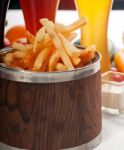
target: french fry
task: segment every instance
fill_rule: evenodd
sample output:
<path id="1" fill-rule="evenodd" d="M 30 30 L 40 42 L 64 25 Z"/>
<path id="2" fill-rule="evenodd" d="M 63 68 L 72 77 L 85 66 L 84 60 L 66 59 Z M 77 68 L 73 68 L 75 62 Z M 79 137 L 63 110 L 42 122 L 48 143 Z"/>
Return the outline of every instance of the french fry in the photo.
<path id="1" fill-rule="evenodd" d="M 39 52 L 43 47 L 43 43 L 45 39 L 45 33 L 46 35 L 45 30 L 45 28 L 40 28 L 36 34 L 36 37 L 34 43 L 33 52 Z"/>
<path id="2" fill-rule="evenodd" d="M 60 63 L 59 62 L 56 66 L 56 70 L 59 71 L 63 71 L 68 70 L 66 66 L 64 64 Z"/>
<path id="3" fill-rule="evenodd" d="M 25 65 L 26 67 L 27 65 L 27 70 L 32 70 L 33 65 L 36 57 L 36 55 L 32 50 L 28 50 L 23 60 Z"/>
<path id="4" fill-rule="evenodd" d="M 35 38 L 33 34 L 31 34 L 28 30 L 26 33 L 27 39 L 29 43 L 34 44 Z"/>
<path id="5" fill-rule="evenodd" d="M 79 57 L 80 55 L 80 50 L 70 43 L 70 41 L 64 37 L 61 33 L 58 33 L 58 35 L 66 51 L 70 57 Z"/>
<path id="6" fill-rule="evenodd" d="M 25 70 L 26 69 L 27 71 L 27 67 L 24 62 L 23 59 L 14 59 L 14 60 L 10 66 L 16 68 L 21 68 Z"/>
<path id="7" fill-rule="evenodd" d="M 87 21 L 85 17 L 83 17 L 73 23 L 67 26 L 63 26 L 62 28 L 62 24 L 60 28 L 60 25 L 55 25 L 55 30 L 58 32 L 62 32 L 60 33 L 66 34 L 72 32 L 77 29 L 86 24 L 87 24 Z"/>
<path id="8" fill-rule="evenodd" d="M 66 35 L 66 37 L 70 42 L 71 40 L 72 42 L 73 38 L 74 40 L 77 35 L 77 33 L 70 33 Z"/>
<path id="9" fill-rule="evenodd" d="M 10 53 L 6 54 L 3 58 L 5 64 L 9 66 L 11 66 L 9 65 L 13 62 L 14 58 L 13 53 Z"/>
<path id="10" fill-rule="evenodd" d="M 59 71 L 72 70 L 72 69 L 84 66 L 93 62 L 91 61 L 95 58 L 96 48 L 94 45 L 92 45 L 82 50 L 73 45 L 71 42 L 76 36 L 76 33 L 73 33 L 73 31 L 81 27 L 87 23 L 86 19 L 84 17 L 67 26 L 60 24 L 55 24 L 47 19 L 41 19 L 40 21 L 43 26 L 44 27 L 40 28 L 36 34 L 36 36 L 32 35 L 28 30 L 27 33 L 27 38 L 28 42 L 27 44 L 23 44 L 16 42 L 12 43 L 12 47 L 15 51 L 8 53 L 4 55 L 2 60 L 7 66 L 16 68 L 17 69 L 21 69 L 35 71 L 43 72 L 47 71 L 51 72 L 52 71 Z"/>
<path id="11" fill-rule="evenodd" d="M 92 61 L 95 57 L 96 48 L 95 45 L 92 45 L 86 48 L 87 49 L 82 50 L 81 55 L 80 54 L 81 61 L 78 67 L 80 67 L 84 66 Z"/>
<path id="12" fill-rule="evenodd" d="M 94 57 L 96 50 L 96 46 L 95 45 L 91 45 L 89 46 L 83 50 L 80 50 L 80 57 L 82 57 L 85 53 L 90 52 L 92 52 L 92 57 Z"/>
<path id="13" fill-rule="evenodd" d="M 42 72 L 49 71 L 48 68 L 48 64 L 50 59 L 53 52 L 52 48 L 48 55 L 41 69 L 39 70 Z"/>
<path id="14" fill-rule="evenodd" d="M 69 57 L 66 52 L 62 45 L 61 41 L 59 39 L 57 34 L 54 29 L 54 26 L 52 22 L 48 21 L 48 19 L 41 19 L 40 21 L 45 28 L 46 30 L 49 34 L 51 38 L 51 39 L 53 42 L 60 55 L 61 59 L 62 57 L 63 62 L 67 67 L 69 70 L 71 69 L 75 69 L 74 68 Z"/>
<path id="15" fill-rule="evenodd" d="M 43 42 L 45 38 L 45 33 L 46 35 L 45 30 L 45 28 L 43 27 L 41 28 L 40 28 L 36 34 L 35 40 L 37 41 L 35 42 Z"/>
<path id="16" fill-rule="evenodd" d="M 13 42 L 12 44 L 12 48 L 18 51 L 23 52 L 27 52 L 29 50 L 33 50 L 33 45 L 31 44 L 25 44 L 25 45 L 17 42 Z"/>
<path id="17" fill-rule="evenodd" d="M 25 69 L 25 65 L 23 61 L 24 55 L 26 53 L 19 51 L 14 51 L 16 52 L 5 54 L 7 55 L 3 58 L 5 63 L 7 66 L 16 68 L 21 67 L 23 69 Z"/>
<path id="18" fill-rule="evenodd" d="M 38 55 L 34 63 L 33 67 L 33 71 L 39 71 L 43 65 L 44 62 L 47 57 L 48 53 L 49 48 L 48 50 L 48 48 L 44 48 Z"/>
<path id="19" fill-rule="evenodd" d="M 12 44 L 12 48 L 19 51 L 26 51 L 26 49 L 25 45 L 22 44 L 17 42 L 13 42 Z"/>
<path id="20" fill-rule="evenodd" d="M 15 51 L 13 54 L 14 59 L 15 58 L 24 59 L 25 56 L 25 52 L 21 51 Z"/>
<path id="21" fill-rule="evenodd" d="M 65 31 L 67 28 L 68 27 L 64 25 L 59 23 L 55 23 L 55 27 L 54 25 L 56 31 L 58 32 L 62 32 L 61 33 Z"/>
<path id="22" fill-rule="evenodd" d="M 81 60 L 81 58 L 80 58 L 75 57 L 71 58 L 72 63 L 74 66 L 78 66 L 80 64 Z"/>
<path id="23" fill-rule="evenodd" d="M 33 66 L 33 71 L 37 71 L 42 70 L 43 64 L 44 66 L 45 61 L 51 52 L 51 48 L 52 48 L 51 44 L 50 44 L 42 50 L 41 51 L 36 58 Z"/>
<path id="24" fill-rule="evenodd" d="M 31 44 L 26 44 L 25 47 L 26 51 L 33 51 L 33 45 Z"/>
<path id="25" fill-rule="evenodd" d="M 48 67 L 48 71 L 54 71 L 55 69 L 55 67 L 58 62 L 60 58 L 59 53 L 56 51 L 51 57 L 49 61 Z"/>
<path id="26" fill-rule="evenodd" d="M 39 71 L 43 64 L 48 54 L 48 48 L 46 48 L 42 50 L 38 55 L 34 63 L 33 67 L 33 71 Z"/>
<path id="27" fill-rule="evenodd" d="M 50 37 L 48 33 L 45 34 L 44 44 L 43 42 L 43 47 L 48 46 L 46 45 L 50 45 L 48 44 L 52 42 L 51 41 Z"/>
<path id="28" fill-rule="evenodd" d="M 70 41 L 64 37 L 61 33 L 58 33 L 58 35 L 64 47 L 64 48 L 69 56 L 71 60 L 73 65 L 76 66 L 81 62 L 81 59 L 79 58 L 80 54 L 80 50 L 70 43 Z"/>

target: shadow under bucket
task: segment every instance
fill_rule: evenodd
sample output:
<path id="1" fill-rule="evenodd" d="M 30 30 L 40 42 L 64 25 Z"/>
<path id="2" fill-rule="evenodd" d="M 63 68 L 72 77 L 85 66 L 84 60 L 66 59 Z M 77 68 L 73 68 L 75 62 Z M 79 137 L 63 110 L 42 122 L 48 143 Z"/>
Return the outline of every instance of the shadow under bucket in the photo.
<path id="1" fill-rule="evenodd" d="M 0 142 L 0 150 L 19 150 L 23 149 L 36 150 L 86 150 L 92 149 L 97 146 L 100 142 L 101 138 L 100 134 L 101 132 L 101 87 L 100 64 L 100 57 L 98 53 L 96 53 L 96 56 L 92 63 L 84 67 L 73 70 L 61 72 L 39 73 L 30 72 L 26 71 L 22 71 L 10 68 L 0 67 Z"/>

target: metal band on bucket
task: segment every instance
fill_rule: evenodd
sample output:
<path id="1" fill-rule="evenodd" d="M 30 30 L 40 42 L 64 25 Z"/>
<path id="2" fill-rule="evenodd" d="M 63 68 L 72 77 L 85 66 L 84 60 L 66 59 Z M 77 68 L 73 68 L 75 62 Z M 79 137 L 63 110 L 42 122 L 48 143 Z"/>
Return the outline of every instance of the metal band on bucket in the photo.
<path id="1" fill-rule="evenodd" d="M 95 58 L 92 63 L 87 65 L 87 66 L 81 68 L 73 69 L 75 70 L 70 70 L 59 72 L 60 71 L 50 72 L 35 72 L 22 70 L 12 69 L 14 68 L 4 67 L 0 66 L 0 78 L 1 78 L 5 79 L 19 82 L 36 83 L 50 83 L 63 82 L 75 80 L 85 78 L 91 76 L 93 74 L 94 74 L 100 70 L 100 57 L 99 53 L 96 52 L 96 54 Z"/>
<path id="2" fill-rule="evenodd" d="M 60 149 L 63 150 L 93 150 L 98 144 L 99 146 L 99 144 L 101 141 L 102 137 L 101 132 L 96 138 L 85 144 L 81 145 L 77 147 L 66 149 Z M 27 150 L 25 149 L 21 149 L 12 147 L 7 145 L 0 142 L 0 150 Z"/>

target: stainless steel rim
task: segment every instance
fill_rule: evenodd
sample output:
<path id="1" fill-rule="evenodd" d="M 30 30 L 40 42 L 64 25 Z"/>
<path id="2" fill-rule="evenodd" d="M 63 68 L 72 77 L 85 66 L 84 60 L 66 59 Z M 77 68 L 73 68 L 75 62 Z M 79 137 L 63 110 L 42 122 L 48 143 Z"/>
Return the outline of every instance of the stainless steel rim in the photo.
<path id="1" fill-rule="evenodd" d="M 98 136 L 89 142 L 85 144 L 81 145 L 80 146 L 67 149 L 61 149 L 64 150 L 92 150 L 99 145 L 102 139 L 102 135 L 101 132 Z"/>
<path id="2" fill-rule="evenodd" d="M 67 149 L 60 149 L 63 150 L 92 150 L 97 146 L 99 145 L 102 139 L 102 134 L 100 133 L 96 138 L 85 144 L 81 145 L 80 146 Z M 7 145 L 0 142 L 0 150 L 27 150 L 25 149 L 21 149 L 12 147 Z"/>
<path id="3" fill-rule="evenodd" d="M 88 77 L 100 70 L 100 57 L 99 53 L 96 53 L 96 56 L 92 63 L 84 67 L 73 70 L 71 70 L 60 72 L 47 72 L 49 73 L 43 72 L 42 73 L 20 70 L 19 70 L 11 68 L 4 67 L 0 66 L 0 78 L 6 79 L 9 80 L 21 82 L 34 83 L 51 83 L 62 82 L 75 80 Z"/>

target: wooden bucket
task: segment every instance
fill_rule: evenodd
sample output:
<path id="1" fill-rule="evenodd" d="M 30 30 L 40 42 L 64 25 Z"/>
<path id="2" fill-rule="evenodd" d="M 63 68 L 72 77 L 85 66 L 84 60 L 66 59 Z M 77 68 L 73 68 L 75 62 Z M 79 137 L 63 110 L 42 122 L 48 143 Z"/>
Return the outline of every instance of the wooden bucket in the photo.
<path id="1" fill-rule="evenodd" d="M 96 52 L 96 57 L 93 62 L 85 67 L 69 71 L 62 72 L 40 73 L 35 73 L 23 71 L 2 67 L 0 67 L 0 142 L 0 150 L 20 150 L 24 149 L 33 150 L 83 150 L 92 149 L 100 143 L 101 137 L 101 91 L 100 68 L 100 56 Z"/>

